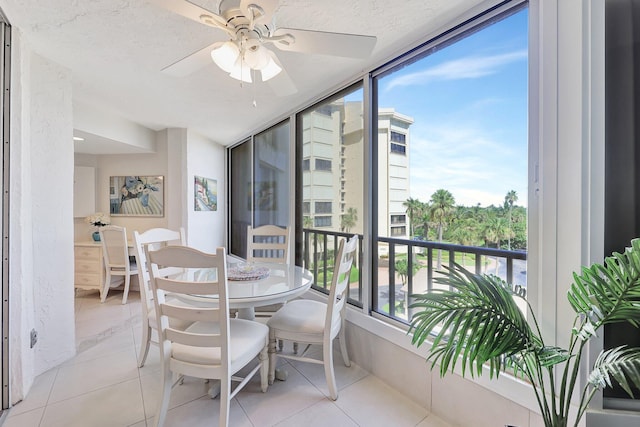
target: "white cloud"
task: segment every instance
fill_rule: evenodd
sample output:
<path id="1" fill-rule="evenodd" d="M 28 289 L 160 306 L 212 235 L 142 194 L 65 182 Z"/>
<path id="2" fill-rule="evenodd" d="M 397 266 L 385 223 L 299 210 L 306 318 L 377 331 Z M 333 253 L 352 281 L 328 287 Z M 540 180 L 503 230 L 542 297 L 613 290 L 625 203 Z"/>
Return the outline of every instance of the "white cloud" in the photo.
<path id="1" fill-rule="evenodd" d="M 441 127 L 429 129 L 429 137 L 420 137 L 418 132 L 412 134 L 410 150 L 411 161 L 410 195 L 426 203 L 437 189 L 444 188 L 451 192 L 457 204 L 468 206 L 474 206 L 479 203 L 483 206 L 502 204 L 506 193 L 511 190 L 516 190 L 520 198 L 518 205 L 526 205 L 526 170 L 514 170 L 516 161 L 511 156 L 516 154 L 504 149 L 504 145 L 493 139 L 479 129 L 468 127 L 442 125 Z"/>
<path id="2" fill-rule="evenodd" d="M 397 77 L 391 80 L 385 89 L 386 92 L 396 87 L 430 83 L 436 81 L 479 78 L 498 72 L 499 68 L 510 63 L 527 59 L 527 50 L 519 50 L 517 51 L 497 55 L 485 56 L 470 56 L 454 60 L 448 61 L 421 71 Z"/>

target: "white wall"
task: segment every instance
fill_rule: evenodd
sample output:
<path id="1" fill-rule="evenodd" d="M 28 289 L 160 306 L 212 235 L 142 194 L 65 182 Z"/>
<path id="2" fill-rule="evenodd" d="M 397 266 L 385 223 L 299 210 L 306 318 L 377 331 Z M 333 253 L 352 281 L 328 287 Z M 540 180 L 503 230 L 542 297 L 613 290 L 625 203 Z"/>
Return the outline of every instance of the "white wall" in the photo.
<path id="1" fill-rule="evenodd" d="M 72 79 L 68 70 L 32 52 L 27 42 L 23 41 L 19 30 L 14 28 L 12 54 L 10 218 L 10 403 L 15 404 L 25 397 L 37 376 L 75 356 L 73 247 L 74 235 L 73 204 L 73 177 L 74 163 L 97 167 L 96 210 L 109 211 L 108 185 L 110 176 L 134 174 L 146 175 L 161 174 L 172 181 L 176 165 L 182 165 L 183 159 L 169 159 L 167 131 L 156 134 L 156 153 L 119 156 L 98 156 L 80 155 L 74 160 L 73 146 Z M 165 216 L 161 218 L 116 217 L 113 222 L 133 230 L 167 226 L 172 218 L 180 218 L 181 225 L 185 225 L 182 206 L 187 193 L 193 195 L 193 186 L 178 185 L 176 190 L 167 194 Z M 194 156 L 203 161 L 193 171 L 223 181 L 224 150 L 216 144 L 196 137 Z M 194 236 L 196 227 L 206 227 L 205 233 L 214 236 L 211 241 L 214 247 L 222 243 L 223 227 L 222 210 L 208 218 L 198 218 L 198 224 L 192 228 Z M 33 328 L 38 332 L 38 343 L 30 349 L 30 332 Z M 91 230 L 87 228 L 87 239 Z"/>
<path id="2" fill-rule="evenodd" d="M 132 175 L 164 175 L 165 217 L 142 217 L 116 216 L 112 217 L 112 224 L 126 227 L 130 239 L 134 230 L 143 231 L 156 227 L 165 227 L 173 229 L 184 227 L 187 233 L 188 244 L 204 251 L 215 251 L 215 248 L 224 244 L 225 192 L 224 147 L 201 136 L 181 128 L 170 128 L 155 133 L 155 152 L 150 154 L 98 155 L 75 154 L 75 166 L 91 166 L 96 168 L 96 211 L 109 212 L 109 182 L 111 176 Z M 196 175 L 218 180 L 219 207 L 216 212 L 194 212 L 194 175 Z M 75 241 L 89 240 L 94 228 L 84 223 L 84 218 L 75 218 Z M 99 135 L 99 129 L 88 128 L 89 132 Z"/>
<path id="3" fill-rule="evenodd" d="M 512 381 L 503 375 L 499 381 L 489 380 L 487 374 L 477 382 L 463 378 L 458 374 L 449 374 L 444 377 L 440 377 L 438 365 L 431 371 L 431 362 L 425 361 L 425 351 L 409 350 L 402 345 L 398 345 L 385 337 L 349 322 L 347 326 L 348 351 L 351 359 L 360 367 L 371 373 L 419 405 L 455 426 L 492 427 L 510 425 L 521 427 L 543 427 L 542 418 L 519 401 L 530 400 L 530 405 L 535 405 L 532 390 L 520 390 L 519 393 L 532 393 L 518 396 L 506 397 L 500 393 L 491 391 L 491 388 L 498 388 L 499 383 L 507 383 Z M 396 330 L 397 338 L 410 346 L 410 338 L 404 331 Z M 379 328 L 389 328 L 389 326 L 378 323 Z M 336 363 L 342 363 L 340 358 L 336 355 Z M 501 384 L 507 388 L 511 384 Z"/>
<path id="4" fill-rule="evenodd" d="M 71 90 L 71 76 L 69 71 L 33 53 L 21 37 L 20 32 L 14 29 L 12 53 L 11 141 L 10 248 L 10 358 L 11 404 L 23 399 L 36 376 L 72 357 L 75 353 L 74 309 L 73 272 L 73 227 L 72 216 L 73 160 Z M 29 336 L 32 328 L 38 331 L 38 343 L 31 350 Z"/>
<path id="5" fill-rule="evenodd" d="M 172 178 L 168 173 L 167 160 L 168 158 L 166 132 L 158 132 L 156 136 L 156 152 L 149 154 L 103 155 L 95 156 L 97 161 L 96 180 L 97 191 L 96 196 L 96 211 L 108 213 L 110 208 L 109 188 L 111 176 L 120 176 L 159 175 L 164 176 L 165 187 L 164 192 L 165 198 L 164 202 L 165 212 L 163 217 L 150 217 L 116 216 L 111 217 L 113 225 L 126 227 L 128 237 L 132 239 L 134 230 L 144 231 L 151 228 L 168 226 L 168 219 L 175 211 L 175 203 L 167 193 L 167 181 Z M 90 235 L 94 230 L 86 224 L 86 237 L 81 234 L 76 236 L 76 240 L 90 240 Z"/>
<path id="6" fill-rule="evenodd" d="M 225 227 L 226 197 L 225 150 L 223 146 L 212 142 L 193 132 L 188 132 L 187 171 L 187 185 L 184 187 L 188 189 L 184 205 L 188 207 L 188 223 L 187 236 L 189 245 L 207 252 L 215 252 L 216 247 L 225 246 Z M 217 181 L 218 201 L 217 211 L 194 211 L 194 179 L 196 175 Z"/>

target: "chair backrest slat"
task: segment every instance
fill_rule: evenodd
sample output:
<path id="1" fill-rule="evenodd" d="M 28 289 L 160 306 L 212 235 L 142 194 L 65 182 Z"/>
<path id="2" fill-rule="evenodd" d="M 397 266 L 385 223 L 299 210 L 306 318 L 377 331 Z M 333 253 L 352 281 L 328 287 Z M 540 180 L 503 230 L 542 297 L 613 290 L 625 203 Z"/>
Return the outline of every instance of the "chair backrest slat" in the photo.
<path id="1" fill-rule="evenodd" d="M 99 231 L 102 243 L 104 260 L 107 267 L 123 268 L 124 269 L 129 267 L 129 257 L 127 245 L 126 228 L 117 226 L 104 226 L 106 227 L 101 227 Z"/>
<path id="2" fill-rule="evenodd" d="M 178 329 L 168 328 L 165 333 L 168 340 L 172 342 L 195 347 L 221 347 L 222 337 L 218 334 L 205 334 L 189 333 Z"/>
<path id="3" fill-rule="evenodd" d="M 358 244 L 358 236 L 355 235 L 345 242 L 345 238 L 341 240 L 337 254 L 329 297 L 327 305 L 327 310 L 325 330 L 330 330 L 335 326 L 337 322 L 343 322 L 346 308 L 346 303 L 348 296 L 351 270 L 356 261 Z"/>
<path id="4" fill-rule="evenodd" d="M 178 280 L 170 278 L 156 277 L 157 286 L 162 288 L 167 293 L 198 295 L 219 295 L 219 283 L 210 281 L 206 282 L 195 282 L 182 279 Z M 181 275 L 186 275 L 189 273 L 178 273 Z"/>
<path id="5" fill-rule="evenodd" d="M 141 233 L 134 230 L 135 255 L 139 273 L 140 291 L 143 308 L 146 316 L 149 311 L 153 309 L 153 295 L 149 284 L 150 274 L 146 265 L 145 247 L 149 247 L 152 251 L 168 245 L 186 245 L 186 240 L 184 228 L 181 228 L 177 231 L 164 228 L 154 228 Z M 173 267 L 159 269 L 158 274 L 162 276 L 168 276 L 182 271 L 180 268 Z"/>
<path id="6" fill-rule="evenodd" d="M 189 346 L 202 347 L 220 347 L 221 367 L 225 370 L 229 365 L 229 318 L 227 288 L 226 253 L 224 248 L 218 248 L 215 254 L 208 254 L 189 247 L 171 245 L 155 250 L 145 247 L 145 255 L 149 265 L 151 287 L 155 297 L 154 304 L 159 324 L 160 339 L 162 343 L 174 342 Z M 169 303 L 165 300 L 168 293 L 180 300 L 181 295 L 188 299 L 192 294 L 201 295 L 217 295 L 218 307 L 200 307 L 188 304 Z M 200 333 L 190 328 L 188 331 L 170 328 L 170 320 L 200 322 L 214 327 L 207 327 L 205 332 Z M 160 268 L 178 268 L 184 271 L 177 277 L 165 278 L 159 274 Z M 188 269 L 199 269 L 203 274 L 198 275 Z"/>
<path id="7" fill-rule="evenodd" d="M 264 225 L 254 228 L 248 225 L 247 232 L 247 261 L 252 262 L 264 262 L 289 263 L 289 227 L 281 227 L 274 225 Z"/>
<path id="8" fill-rule="evenodd" d="M 170 318 L 179 318 L 193 322 L 198 321 L 207 321 L 214 317 L 219 316 L 218 310 L 220 309 L 211 307 L 195 309 L 177 305 L 165 303 L 166 304 L 162 304 L 162 312 Z"/>

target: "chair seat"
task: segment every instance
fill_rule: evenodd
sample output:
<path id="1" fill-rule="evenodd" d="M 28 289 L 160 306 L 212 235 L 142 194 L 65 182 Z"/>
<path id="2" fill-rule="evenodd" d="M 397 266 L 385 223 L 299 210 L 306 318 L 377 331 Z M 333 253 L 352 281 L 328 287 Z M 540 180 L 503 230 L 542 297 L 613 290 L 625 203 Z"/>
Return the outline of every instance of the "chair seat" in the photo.
<path id="1" fill-rule="evenodd" d="M 285 339 L 290 336 L 294 336 L 301 342 L 313 343 L 314 342 L 322 342 L 324 331 L 327 308 L 326 304 L 312 300 L 295 300 L 287 303 L 276 313 L 268 320 L 267 324 L 272 330 L 276 331 L 276 336 L 281 336 Z"/>
<path id="2" fill-rule="evenodd" d="M 263 324 L 246 320 L 229 318 L 226 249 L 218 247 L 214 255 L 181 245 L 167 245 L 156 250 L 144 249 L 154 294 L 153 300 L 157 319 L 160 323 L 159 340 L 162 370 L 162 390 L 153 423 L 157 427 L 162 427 L 169 409 L 170 398 L 176 375 L 180 377 L 186 376 L 220 381 L 220 397 L 219 426 L 225 427 L 229 425 L 230 402 L 259 371 L 261 391 L 266 392 L 268 385 L 268 328 Z M 194 294 L 219 296 L 215 306 L 200 307 L 192 305 L 179 306 L 165 302 L 167 297 L 182 299 Z M 196 269 L 190 280 L 166 276 L 165 268 Z M 191 320 L 196 321 L 184 330 L 168 327 L 166 319 Z M 215 269 L 218 274 L 214 277 L 198 273 L 199 269 Z M 177 419 L 176 423 L 180 425 L 190 424 Z"/>
<path id="3" fill-rule="evenodd" d="M 358 241 L 358 237 L 354 235 L 345 243 L 345 239 L 341 239 L 337 252 L 330 291 L 327 303 L 310 300 L 296 300 L 288 302 L 275 314 L 268 320 L 269 332 L 269 372 L 268 381 L 272 384 L 275 378 L 275 369 L 278 357 L 303 362 L 320 363 L 324 366 L 325 376 L 329 390 L 329 397 L 336 401 L 338 393 L 333 365 L 333 339 L 339 336 L 341 353 L 346 366 L 350 366 L 350 361 L 348 355 L 344 326 L 351 271 L 355 259 Z M 311 345 L 322 345 L 322 359 L 306 356 L 307 352 Z M 292 341 L 294 345 L 293 353 L 283 351 L 282 345 L 277 352 L 275 343 L 280 341 Z M 297 349 L 297 343 L 306 343 L 306 348 L 299 355 Z"/>
<path id="4" fill-rule="evenodd" d="M 230 346 L 230 364 L 233 366 L 239 364 L 243 366 L 247 363 L 267 345 L 268 341 L 268 328 L 266 325 L 251 321 L 239 319 L 229 319 L 230 328 L 229 332 Z M 216 365 L 220 363 L 220 347 L 196 347 L 173 343 L 172 348 L 172 359 L 183 362 L 201 365 Z M 187 332 L 198 333 L 210 333 L 219 331 L 218 324 L 207 322 L 197 322 L 186 329 Z"/>

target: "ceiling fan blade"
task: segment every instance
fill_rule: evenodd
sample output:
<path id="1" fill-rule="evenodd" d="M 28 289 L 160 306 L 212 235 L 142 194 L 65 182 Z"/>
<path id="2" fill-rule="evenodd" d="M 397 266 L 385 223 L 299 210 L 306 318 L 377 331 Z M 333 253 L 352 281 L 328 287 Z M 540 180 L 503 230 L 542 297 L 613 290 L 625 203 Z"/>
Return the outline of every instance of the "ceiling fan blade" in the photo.
<path id="1" fill-rule="evenodd" d="M 216 44 L 221 42 L 216 42 L 183 58 L 164 68 L 161 71 L 166 74 L 178 77 L 184 77 L 191 74 L 208 65 L 213 63 L 211 56 L 211 52 Z"/>
<path id="2" fill-rule="evenodd" d="M 268 80 L 267 83 L 275 93 L 279 96 L 287 96 L 293 94 L 297 92 L 297 88 L 292 80 L 286 71 L 285 67 L 283 67 L 277 56 L 273 51 L 266 49 L 269 55 L 274 61 L 282 70 L 274 77 Z"/>
<path id="3" fill-rule="evenodd" d="M 272 41 L 275 46 L 282 50 L 305 53 L 312 53 L 355 58 L 367 58 L 371 53 L 375 45 L 377 38 L 372 36 L 303 30 L 298 29 L 278 28 L 271 37 L 275 38 L 289 34 L 295 38 L 295 43 L 287 44 L 276 40 Z"/>
<path id="4" fill-rule="evenodd" d="M 269 24 L 278 5 L 278 0 L 241 0 L 240 5 L 240 9 L 246 12 L 251 4 L 259 6 L 264 12 L 263 15 L 256 17 L 254 23 Z"/>
<path id="5" fill-rule="evenodd" d="M 187 0 L 151 0 L 152 3 L 160 7 L 197 22 L 210 26 L 227 30 L 228 26 L 229 26 L 224 18 Z M 202 19 L 205 15 L 208 19 Z"/>
<path id="6" fill-rule="evenodd" d="M 277 95 L 281 97 L 291 95 L 297 92 L 297 88 L 284 68 L 283 68 L 281 72 L 275 77 L 271 79 L 266 82 L 274 92 Z"/>

